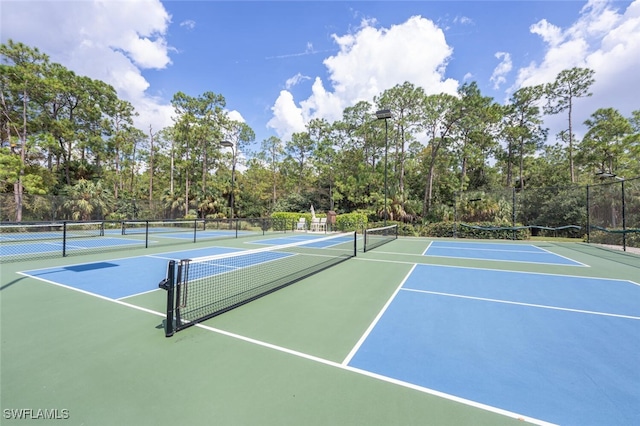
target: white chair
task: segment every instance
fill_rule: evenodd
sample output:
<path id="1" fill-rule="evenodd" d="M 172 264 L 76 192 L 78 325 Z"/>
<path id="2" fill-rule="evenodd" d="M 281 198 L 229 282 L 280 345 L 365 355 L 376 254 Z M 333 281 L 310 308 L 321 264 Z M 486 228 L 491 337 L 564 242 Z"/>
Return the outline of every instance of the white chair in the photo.
<path id="1" fill-rule="evenodd" d="M 327 230 L 327 219 L 325 216 L 324 218 L 320 218 L 319 227 L 318 227 L 320 231 L 326 232 Z"/>
<path id="2" fill-rule="evenodd" d="M 319 229 L 320 219 L 318 218 L 312 218 L 311 225 L 310 227 L 312 232 L 317 232 Z"/>
<path id="3" fill-rule="evenodd" d="M 301 217 L 297 223 L 297 225 L 296 230 L 301 231 L 306 231 L 306 219 L 303 217 Z"/>

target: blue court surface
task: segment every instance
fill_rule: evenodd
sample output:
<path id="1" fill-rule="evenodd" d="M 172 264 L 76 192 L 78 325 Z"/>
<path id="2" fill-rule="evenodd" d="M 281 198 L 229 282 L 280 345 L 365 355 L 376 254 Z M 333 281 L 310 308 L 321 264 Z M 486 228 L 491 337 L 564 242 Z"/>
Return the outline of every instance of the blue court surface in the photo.
<path id="1" fill-rule="evenodd" d="M 479 403 L 549 422 L 564 425 L 601 425 L 632 424 L 640 415 L 640 284 L 629 281 L 426 265 L 416 265 L 345 362 L 350 366 Z"/>
<path id="2" fill-rule="evenodd" d="M 311 241 L 317 239 L 321 241 L 304 244 L 304 247 L 319 248 L 325 248 L 353 241 L 353 236 L 351 235 L 331 239 L 327 241 L 322 241 L 322 239 L 327 237 L 327 235 L 293 235 L 289 236 L 267 239 L 251 242 L 249 244 L 266 245 L 273 245 L 271 246 L 282 245 L 300 243 L 304 241 Z"/>
<path id="3" fill-rule="evenodd" d="M 113 299 L 119 299 L 158 289 L 159 282 L 166 277 L 167 265 L 169 260 L 190 258 L 234 252 L 239 250 L 230 248 L 212 247 L 204 249 L 198 249 L 144 256 L 103 261 L 27 271 L 22 272 L 22 274 L 56 284 L 62 285 L 93 294 Z"/>
<path id="4" fill-rule="evenodd" d="M 532 245 L 522 244 L 489 243 L 471 242 L 449 241 L 434 241 L 428 246 L 422 255 L 429 256 L 486 260 L 519 262 L 573 266 L 587 266 L 583 264 Z"/>
<path id="5" fill-rule="evenodd" d="M 165 229 L 156 229 L 149 228 L 149 238 L 168 238 L 188 240 L 193 240 L 194 236 L 194 230 L 186 230 L 179 232 L 173 230 L 169 231 Z M 206 230 L 204 231 L 197 231 L 196 235 L 196 239 L 233 237 L 237 234 L 235 230 Z M 145 229 L 141 230 L 128 230 L 127 235 L 145 235 Z M 238 236 L 249 235 L 254 235 L 256 232 L 238 231 Z"/>
<path id="6" fill-rule="evenodd" d="M 119 299 L 154 290 L 158 288 L 158 283 L 165 278 L 168 261 L 172 259 L 182 259 L 216 255 L 242 251 L 237 249 L 213 247 L 204 249 L 199 249 L 98 262 L 37 270 L 26 271 L 22 274 L 36 278 L 113 299 Z M 206 273 L 212 275 L 223 273 L 238 268 L 238 262 L 245 263 L 242 267 L 271 261 L 292 255 L 290 253 L 272 252 L 265 251 L 252 254 L 238 261 L 229 259 L 216 259 L 211 261 Z M 283 238 L 278 238 L 262 241 L 263 244 L 280 244 L 296 243 L 312 240 L 304 247 L 319 248 L 328 248 L 334 245 L 350 241 L 351 237 L 337 238 L 326 241 L 312 241 L 319 238 L 312 236 L 299 236 L 293 239 Z M 34 244 L 34 248 L 41 252 L 43 244 Z M 91 244 L 94 240 L 81 240 L 82 244 Z M 55 250 L 61 250 L 61 245 L 54 244 Z M 130 240 L 121 240 L 130 243 L 136 243 Z"/>
<path id="7" fill-rule="evenodd" d="M 15 244 L 8 244 L 4 243 L 0 244 L 0 257 L 4 256 L 25 255 L 39 253 L 43 253 L 62 252 L 63 246 L 62 238 L 58 241 L 40 241 L 31 243 Z M 76 251 L 101 247 L 112 247 L 123 246 L 140 245 L 140 241 L 113 237 L 95 237 L 97 238 L 79 239 L 71 239 L 67 240 L 66 251 Z"/>

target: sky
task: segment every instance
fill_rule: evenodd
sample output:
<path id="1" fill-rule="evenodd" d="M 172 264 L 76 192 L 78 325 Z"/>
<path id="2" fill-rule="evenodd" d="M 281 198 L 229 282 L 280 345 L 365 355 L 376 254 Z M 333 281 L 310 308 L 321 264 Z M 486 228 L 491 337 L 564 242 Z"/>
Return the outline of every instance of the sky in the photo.
<path id="1" fill-rule="evenodd" d="M 640 1 L 589 0 L 491 1 L 244 1 L 77 0 L 73 1 L 0 0 L 0 40 L 4 43 L 10 39 L 37 48 L 76 73 L 107 82 L 117 90 L 120 98 L 131 102 L 139 114 L 135 125 L 146 132 L 172 125 L 171 99 L 178 90 L 195 97 L 209 91 L 223 95 L 230 118 L 246 122 L 256 133 L 255 151 L 263 140 L 276 135 L 286 142 L 294 132 L 302 131 L 312 118 L 340 119 L 345 108 L 362 100 L 371 101 L 385 90 L 408 81 L 423 88 L 427 94 L 454 93 L 463 83 L 475 81 L 483 94 L 502 104 L 520 87 L 552 82 L 562 69 L 586 67 L 596 71 L 591 97 L 576 100 L 573 118 L 578 138 L 585 132 L 583 122 L 599 108 L 615 108 L 628 118 L 633 110 L 640 110 Z M 566 114 L 544 118 L 552 144 L 558 131 L 568 128 Z"/>

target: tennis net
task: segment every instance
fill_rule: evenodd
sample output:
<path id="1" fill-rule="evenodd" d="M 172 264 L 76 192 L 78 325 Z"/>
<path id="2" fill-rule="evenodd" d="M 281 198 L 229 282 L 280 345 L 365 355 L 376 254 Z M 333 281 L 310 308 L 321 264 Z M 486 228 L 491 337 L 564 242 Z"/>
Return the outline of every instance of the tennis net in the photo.
<path id="1" fill-rule="evenodd" d="M 355 232 L 257 249 L 191 259 L 168 261 L 167 276 L 158 286 L 167 290 L 167 313 L 165 325 L 165 333 L 168 338 L 175 332 L 235 308 L 356 256 L 356 236 Z"/>
<path id="2" fill-rule="evenodd" d="M 31 223 L 16 224 L 18 223 L 0 225 L 0 241 L 20 241 L 43 240 L 63 240 L 67 238 L 74 238 L 97 237 L 104 235 L 104 222 L 65 222 L 56 223 Z"/>
<path id="3" fill-rule="evenodd" d="M 365 229 L 364 234 L 364 252 L 366 252 L 398 238 L 398 224 L 391 225 L 377 228 Z"/>
<path id="4" fill-rule="evenodd" d="M 122 221 L 122 235 L 149 234 L 177 232 L 194 232 L 205 229 L 205 220 L 186 220 L 182 221 L 170 220 L 158 220 L 156 221 Z"/>

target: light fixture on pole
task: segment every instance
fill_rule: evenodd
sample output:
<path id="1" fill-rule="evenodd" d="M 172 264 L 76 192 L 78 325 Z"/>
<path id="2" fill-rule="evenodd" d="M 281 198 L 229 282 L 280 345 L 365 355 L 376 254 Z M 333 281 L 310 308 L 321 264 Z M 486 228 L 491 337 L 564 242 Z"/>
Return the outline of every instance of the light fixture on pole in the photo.
<path id="1" fill-rule="evenodd" d="M 388 225 L 387 224 L 387 194 L 388 190 L 387 181 L 387 163 L 388 141 L 388 128 L 387 119 L 393 118 L 389 109 L 384 109 L 376 111 L 376 116 L 378 120 L 385 120 L 385 145 L 384 168 L 384 226 Z"/>
<path id="2" fill-rule="evenodd" d="M 231 183 L 231 187 L 230 202 L 229 202 L 231 213 L 231 219 L 233 219 L 235 215 L 234 212 L 234 190 L 235 174 L 236 152 L 234 143 L 230 141 L 224 140 L 220 142 L 220 147 L 231 148 L 232 152 L 232 166 Z"/>

